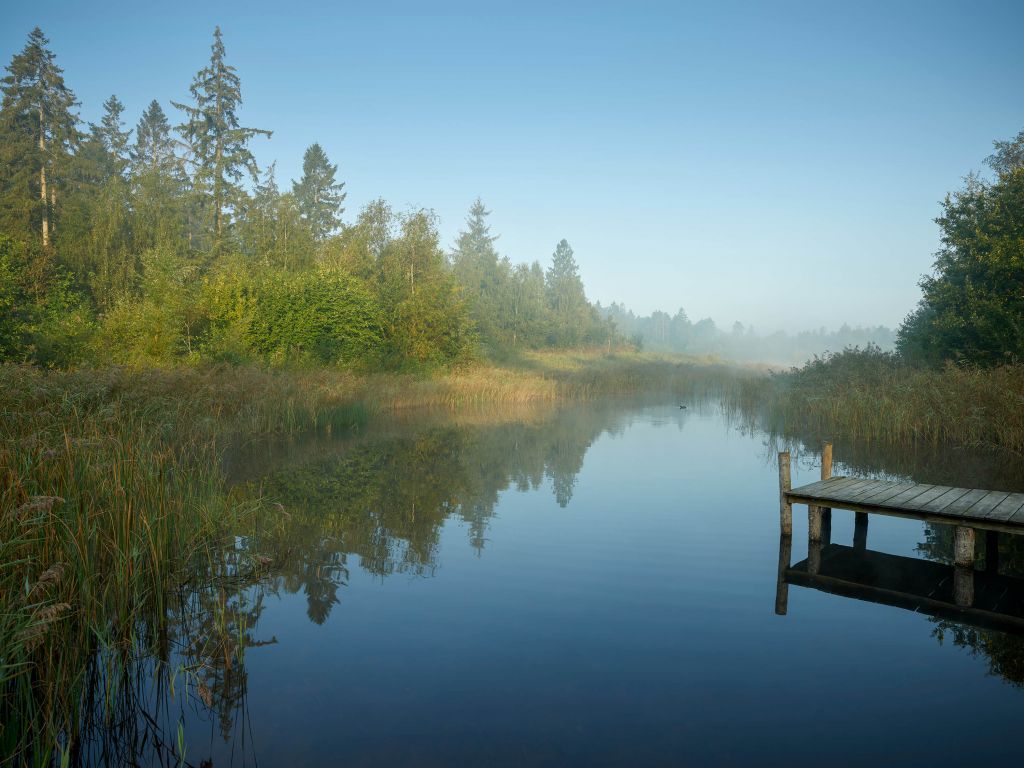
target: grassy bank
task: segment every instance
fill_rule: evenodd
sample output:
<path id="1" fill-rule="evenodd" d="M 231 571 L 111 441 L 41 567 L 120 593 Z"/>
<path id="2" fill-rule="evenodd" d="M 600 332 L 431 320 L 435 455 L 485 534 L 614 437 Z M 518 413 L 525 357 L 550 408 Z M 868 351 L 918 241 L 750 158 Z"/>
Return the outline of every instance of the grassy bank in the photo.
<path id="1" fill-rule="evenodd" d="M 985 369 L 959 367 L 951 364 L 939 369 L 911 365 L 893 355 L 875 349 L 849 350 L 814 360 L 802 368 L 768 377 L 745 379 L 734 392 L 739 396 L 733 401 L 761 427 L 780 435 L 818 440 L 835 437 L 893 445 L 968 446 L 1004 449 L 1024 456 L 1024 364 Z"/>
<path id="2" fill-rule="evenodd" d="M 684 397 L 715 393 L 734 382 L 735 370 L 708 362 L 592 353 L 550 353 L 524 356 L 512 367 L 476 367 L 432 376 L 352 374 L 321 370 L 283 372 L 240 367 L 47 371 L 25 366 L 0 366 L 0 756 L 9 755 L 12 763 L 46 764 L 64 754 L 74 763 L 84 723 L 105 728 L 130 687 L 119 671 L 144 652 L 167 656 L 165 617 L 190 577 L 228 572 L 215 562 L 215 543 L 238 528 L 260 501 L 232 497 L 221 474 L 219 456 L 226 440 L 278 433 L 331 432 L 365 422 L 378 414 L 428 407 L 458 410 L 471 405 L 493 405 L 512 409 L 567 399 L 658 390 Z M 235 563 L 231 568 L 258 568 L 258 563 Z M 223 639 L 226 654 L 235 646 Z"/>

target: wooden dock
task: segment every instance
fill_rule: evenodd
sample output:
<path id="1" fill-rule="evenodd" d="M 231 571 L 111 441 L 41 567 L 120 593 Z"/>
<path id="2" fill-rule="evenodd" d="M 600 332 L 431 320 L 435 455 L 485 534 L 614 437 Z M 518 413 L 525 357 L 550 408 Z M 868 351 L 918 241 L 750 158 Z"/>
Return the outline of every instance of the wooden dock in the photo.
<path id="1" fill-rule="evenodd" d="M 1024 493 L 832 476 L 832 445 L 825 443 L 822 453 L 821 480 L 792 489 L 789 452 L 779 453 L 780 519 L 781 534 L 776 612 L 785 615 L 788 598 L 787 584 L 795 583 L 896 605 L 924 607 L 937 616 L 956 610 L 980 622 L 1024 629 L 1024 583 L 1011 585 L 998 574 L 998 538 L 1001 533 L 1024 534 Z M 953 567 L 868 552 L 866 546 L 869 514 L 889 515 L 954 526 Z M 790 567 L 793 504 L 808 505 L 808 559 L 794 568 Z M 850 509 L 855 513 L 853 548 L 839 547 L 831 544 L 831 513 L 833 508 Z M 975 590 L 975 529 L 986 531 L 986 572 L 980 593 Z M 855 579 L 859 558 L 872 565 L 876 577 L 879 563 L 885 563 L 891 578 L 887 584 Z M 1013 594 L 1013 608 L 1005 611 L 1006 602 L 997 606 L 990 596 L 996 594 Z M 836 572 L 829 574 L 822 570 L 827 565 Z M 985 606 L 976 606 L 975 599 L 981 599 Z"/>
<path id="2" fill-rule="evenodd" d="M 789 490 L 786 494 L 790 504 L 801 503 L 872 513 L 899 516 L 946 524 L 969 524 L 974 528 L 1020 532 L 1024 529 L 1024 494 L 921 484 L 858 479 L 851 477 L 834 477 Z"/>
<path id="3" fill-rule="evenodd" d="M 854 548 L 830 543 L 822 548 L 817 562 L 811 557 L 786 569 L 781 574 L 783 590 L 786 585 L 796 585 L 848 598 L 896 607 L 981 628 L 1024 635 L 1024 580 L 997 573 L 996 561 L 988 561 L 986 569 L 965 575 L 952 565 Z"/>

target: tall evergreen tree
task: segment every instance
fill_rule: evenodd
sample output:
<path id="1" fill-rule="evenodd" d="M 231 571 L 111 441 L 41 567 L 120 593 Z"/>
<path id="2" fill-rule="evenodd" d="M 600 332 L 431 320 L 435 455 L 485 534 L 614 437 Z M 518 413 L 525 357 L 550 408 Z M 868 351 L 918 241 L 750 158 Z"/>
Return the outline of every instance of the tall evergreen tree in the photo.
<path id="1" fill-rule="evenodd" d="M 510 265 L 506 259 L 501 259 L 494 246 L 497 236 L 491 235 L 487 219 L 490 213 L 478 197 L 471 207 L 466 220 L 466 228 L 460 233 L 451 257 L 456 276 L 464 287 L 469 301 L 471 315 L 483 339 L 492 345 L 500 345 L 512 341 L 512 298 L 510 294 Z"/>
<path id="2" fill-rule="evenodd" d="M 186 176 L 175 150 L 175 144 L 167 118 L 159 103 L 154 99 L 144 111 L 135 130 L 135 141 L 129 152 L 134 203 L 133 236 L 137 252 L 142 252 L 148 249 L 161 248 L 183 253 L 186 247 L 184 192 L 186 188 Z"/>
<path id="3" fill-rule="evenodd" d="M 293 183 L 293 191 L 300 213 L 308 225 L 315 240 L 321 241 L 340 227 L 340 215 L 345 209 L 341 206 L 347 195 L 342 191 L 345 183 L 336 181 L 337 165 L 331 165 L 326 154 L 317 142 L 305 151 L 303 161 L 303 175 L 300 181 Z"/>
<path id="4" fill-rule="evenodd" d="M 192 182 L 194 189 L 201 197 L 200 203 L 213 243 L 213 252 L 219 252 L 224 241 L 232 210 L 239 204 L 244 193 L 240 183 L 246 170 L 254 182 L 258 177 L 258 167 L 248 145 L 253 137 L 259 135 L 271 136 L 271 131 L 241 126 L 236 112 L 242 102 L 240 80 L 234 67 L 225 63 L 225 50 L 219 25 L 214 32 L 210 63 L 196 74 L 190 87 L 192 104 L 172 102 L 175 107 L 185 112 L 187 120 L 177 128 L 190 150 L 193 173 Z"/>
<path id="5" fill-rule="evenodd" d="M 549 305 L 553 313 L 554 327 L 552 333 L 552 340 L 556 345 L 569 346 L 579 344 L 584 338 L 589 329 L 591 314 L 572 248 L 564 238 L 557 245 L 552 258 L 552 264 L 546 274 L 546 280 Z"/>
<path id="6" fill-rule="evenodd" d="M 99 125 L 92 126 L 92 131 L 99 141 L 107 157 L 110 172 L 119 175 L 123 175 L 127 169 L 130 157 L 129 148 L 129 143 L 132 131 L 123 129 L 122 115 L 124 110 L 124 106 L 115 94 L 104 102 L 104 113 Z"/>
<path id="7" fill-rule="evenodd" d="M 103 307 L 135 283 L 137 272 L 131 237 L 131 191 L 127 177 L 128 147 L 131 131 L 123 128 L 122 116 L 124 108 L 116 96 L 111 96 L 104 104 L 104 113 L 99 124 L 90 124 L 90 130 L 74 156 L 63 226 L 56 240 L 62 259 L 76 271 L 80 282 L 90 284 L 95 302 Z"/>
<path id="8" fill-rule="evenodd" d="M 37 26 L 30 34 L 25 47 L 6 68 L 7 74 L 0 82 L 3 97 L 0 109 L 0 222 L 8 232 L 37 232 L 44 247 L 50 246 L 58 200 L 58 190 L 63 184 L 69 158 L 78 141 L 78 117 L 74 110 L 79 105 L 72 91 L 65 85 L 62 69 L 56 65 L 55 56 L 48 48 L 49 42 Z"/>
<path id="9" fill-rule="evenodd" d="M 135 130 L 136 139 L 130 153 L 134 175 L 140 175 L 147 170 L 157 170 L 170 174 L 177 166 L 170 126 L 165 114 L 158 101 L 153 100 L 144 111 Z"/>

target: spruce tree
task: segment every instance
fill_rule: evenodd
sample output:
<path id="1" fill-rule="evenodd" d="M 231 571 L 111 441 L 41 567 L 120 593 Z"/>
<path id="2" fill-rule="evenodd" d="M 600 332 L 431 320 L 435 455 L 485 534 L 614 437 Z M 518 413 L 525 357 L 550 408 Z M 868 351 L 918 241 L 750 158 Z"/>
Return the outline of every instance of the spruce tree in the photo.
<path id="1" fill-rule="evenodd" d="M 177 252 L 186 250 L 186 215 L 184 195 L 187 181 L 180 159 L 177 155 L 168 120 L 158 101 L 153 100 L 144 111 L 135 130 L 135 141 L 130 150 L 131 177 L 134 200 L 134 241 L 138 252 L 159 247 Z"/>
<path id="2" fill-rule="evenodd" d="M 49 42 L 38 26 L 30 34 L 25 47 L 6 68 L 7 74 L 0 82 L 3 98 L 0 107 L 0 223 L 8 232 L 38 232 L 44 247 L 50 246 L 58 198 L 58 187 L 63 187 L 68 160 L 79 139 L 75 109 L 78 103 L 72 91 L 65 85 L 61 68 L 56 65 L 54 55 L 48 48 Z"/>
<path id="3" fill-rule="evenodd" d="M 552 258 L 552 264 L 546 274 L 546 281 L 550 307 L 552 311 L 554 324 L 552 340 L 556 345 L 571 346 L 580 343 L 589 329 L 590 310 L 579 274 L 573 251 L 567 241 L 563 238 L 557 245 Z"/>
<path id="4" fill-rule="evenodd" d="M 98 139 L 107 157 L 109 171 L 118 175 L 123 175 L 128 167 L 129 159 L 129 143 L 132 131 L 123 129 L 122 115 L 124 110 L 124 106 L 115 94 L 104 102 L 104 114 L 99 125 L 92 126 L 92 131 Z"/>
<path id="5" fill-rule="evenodd" d="M 326 154 L 319 144 L 315 143 L 305 151 L 303 159 L 303 175 L 300 181 L 293 183 L 293 193 L 302 217 L 306 221 L 315 240 L 322 241 L 341 225 L 340 216 L 345 209 L 341 206 L 347 195 L 342 191 L 345 183 L 336 181 L 337 165 L 331 165 Z"/>
<path id="6" fill-rule="evenodd" d="M 248 145 L 251 138 L 258 135 L 271 136 L 271 131 L 241 126 L 236 112 L 242 102 L 240 79 L 234 67 L 225 63 L 225 50 L 219 25 L 214 32 L 210 63 L 196 74 L 190 87 L 192 104 L 171 103 L 186 114 L 187 120 L 177 127 L 191 154 L 193 188 L 200 198 L 200 208 L 213 242 L 213 252 L 218 254 L 223 244 L 231 212 L 245 195 L 240 183 L 246 171 L 255 182 L 258 178 L 258 167 Z"/>
<path id="7" fill-rule="evenodd" d="M 135 131 L 136 139 L 130 153 L 134 174 L 139 175 L 148 171 L 159 171 L 171 174 L 177 165 L 171 131 L 167 118 L 158 101 L 153 100 L 143 113 Z"/>
<path id="8" fill-rule="evenodd" d="M 493 345 L 513 342 L 514 313 L 510 282 L 511 268 L 507 260 L 500 258 L 494 246 L 497 236 L 492 236 L 486 220 L 490 213 L 478 197 L 471 207 L 466 220 L 466 229 L 460 233 L 452 254 L 452 262 L 456 275 L 464 287 L 469 301 L 471 315 L 484 340 Z"/>

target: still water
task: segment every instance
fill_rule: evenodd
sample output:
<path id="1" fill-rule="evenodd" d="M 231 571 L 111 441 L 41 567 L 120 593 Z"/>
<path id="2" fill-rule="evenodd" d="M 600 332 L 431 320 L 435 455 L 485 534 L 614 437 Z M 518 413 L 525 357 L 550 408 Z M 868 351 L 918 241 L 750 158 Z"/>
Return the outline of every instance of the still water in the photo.
<path id="1" fill-rule="evenodd" d="M 1014 637 L 939 621 L 926 614 L 790 586 L 786 616 L 775 613 L 780 538 L 775 440 L 727 415 L 714 403 L 603 402 L 527 414 L 462 414 L 374 426 L 351 438 L 255 447 L 236 455 L 227 467 L 239 489 L 262 494 L 272 505 L 257 530 L 238 534 L 225 558 L 227 579 L 181 608 L 182 626 L 170 655 L 183 667 L 174 696 L 153 694 L 153 733 L 183 739 L 192 765 L 492 765 L 497 766 L 790 764 L 827 759 L 830 764 L 930 765 L 1016 756 L 1024 703 L 1024 646 Z M 971 453 L 894 456 L 836 443 L 836 474 L 868 474 L 956 484 L 1020 485 L 1019 468 Z M 871 516 L 869 550 L 947 562 L 947 537 L 917 521 Z M 793 561 L 806 557 L 806 508 L 794 508 Z M 817 480 L 816 454 L 804 450 L 794 466 L 794 485 Z M 831 540 L 848 545 L 853 537 L 853 513 L 834 511 Z M 218 624 L 244 653 L 210 641 Z M 1004 542 L 1003 566 L 1012 570 L 1014 542 Z"/>

